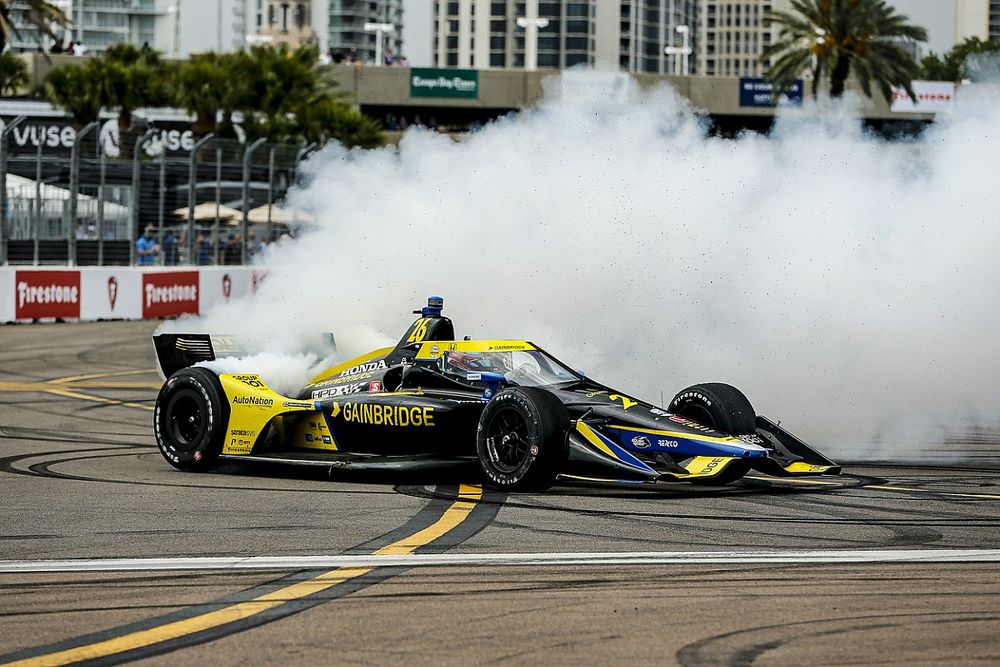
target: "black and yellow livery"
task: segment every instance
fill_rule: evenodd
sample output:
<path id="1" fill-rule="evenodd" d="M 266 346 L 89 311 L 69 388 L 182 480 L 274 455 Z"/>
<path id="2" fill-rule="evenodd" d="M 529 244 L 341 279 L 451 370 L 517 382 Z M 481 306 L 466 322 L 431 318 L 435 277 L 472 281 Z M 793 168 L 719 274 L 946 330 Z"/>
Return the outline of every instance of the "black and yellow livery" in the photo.
<path id="1" fill-rule="evenodd" d="M 652 482 L 669 479 L 721 485 L 738 479 L 751 470 L 778 476 L 838 474 L 840 467 L 768 419 L 755 413 L 747 398 L 732 386 L 718 383 L 697 384 L 678 393 L 666 410 L 596 382 L 574 371 L 527 340 L 457 340 L 450 320 L 441 314 L 443 300 L 433 296 L 396 346 L 380 349 L 325 370 L 294 396 L 279 395 L 256 374 L 217 374 L 198 363 L 215 359 L 214 337 L 195 334 L 163 334 L 153 337 L 158 360 L 166 379 L 157 399 L 154 421 L 156 440 L 167 461 L 183 470 L 207 470 L 224 457 L 328 466 L 434 464 L 438 462 L 477 459 L 488 482 L 503 488 L 546 488 L 558 478 L 599 481 Z"/>

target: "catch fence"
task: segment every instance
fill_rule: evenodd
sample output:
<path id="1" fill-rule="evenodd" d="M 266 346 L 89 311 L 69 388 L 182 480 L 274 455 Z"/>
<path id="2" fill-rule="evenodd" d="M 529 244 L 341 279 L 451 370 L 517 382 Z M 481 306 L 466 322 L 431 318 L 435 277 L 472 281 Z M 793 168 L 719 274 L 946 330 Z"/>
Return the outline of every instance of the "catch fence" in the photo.
<path id="1" fill-rule="evenodd" d="M 295 228 L 304 216 L 300 212 L 279 206 L 295 179 L 298 164 L 318 147 L 269 143 L 262 140 L 247 142 L 210 135 L 202 138 L 148 126 L 119 133 L 114 120 L 77 129 L 66 127 L 55 133 L 43 125 L 20 117 L 6 121 L 0 134 L 0 264 L 32 266 L 195 265 L 244 264 L 266 244 Z M 150 228 L 153 253 L 137 254 L 137 240 Z"/>

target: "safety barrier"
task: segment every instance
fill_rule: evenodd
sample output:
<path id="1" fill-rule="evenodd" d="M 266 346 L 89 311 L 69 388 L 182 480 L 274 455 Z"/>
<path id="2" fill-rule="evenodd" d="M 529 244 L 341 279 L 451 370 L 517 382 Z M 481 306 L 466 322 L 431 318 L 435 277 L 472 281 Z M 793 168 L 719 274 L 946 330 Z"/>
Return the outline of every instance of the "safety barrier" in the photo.
<path id="1" fill-rule="evenodd" d="M 186 267 L 180 268 L 138 267 L 32 268 L 0 267 L 0 322 L 50 321 L 56 319 L 89 321 L 118 319 L 125 320 L 168 318 L 186 314 L 199 315 L 214 305 L 254 293 L 266 274 L 260 269 L 241 266 L 222 267 Z"/>

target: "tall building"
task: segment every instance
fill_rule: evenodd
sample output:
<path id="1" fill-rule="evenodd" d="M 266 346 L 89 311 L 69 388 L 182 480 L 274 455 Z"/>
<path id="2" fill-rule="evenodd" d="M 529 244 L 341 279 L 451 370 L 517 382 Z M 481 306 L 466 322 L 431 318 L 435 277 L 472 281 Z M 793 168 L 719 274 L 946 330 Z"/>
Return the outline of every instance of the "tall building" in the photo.
<path id="1" fill-rule="evenodd" d="M 168 54 L 177 48 L 177 30 L 173 28 L 177 21 L 179 0 L 55 0 L 51 2 L 62 10 L 72 22 L 71 29 L 57 29 L 57 34 L 62 33 L 65 41 L 73 40 L 82 42 L 90 52 L 99 52 L 116 43 L 129 42 L 139 45 L 147 43 L 154 48 Z M 20 0 L 12 0 L 11 5 L 12 21 L 21 35 L 13 35 L 11 46 L 15 49 L 35 50 L 38 45 L 38 33 L 27 20 L 28 6 Z M 43 37 L 42 44 L 47 48 L 51 47 L 51 40 Z"/>
<path id="2" fill-rule="evenodd" d="M 322 2 L 328 9 L 327 27 L 324 33 L 326 40 L 320 39 L 321 48 L 327 47 L 348 52 L 354 48 L 365 62 L 373 62 L 384 54 L 377 54 L 377 33 L 364 30 L 364 23 L 391 23 L 394 27 L 392 33 L 383 33 L 383 50 L 388 49 L 398 56 L 404 55 L 402 34 L 403 20 L 402 0 L 313 0 L 318 3 Z"/>
<path id="3" fill-rule="evenodd" d="M 696 0 L 562 0 L 558 1 L 520 0 L 501 2 L 485 0 L 435 0 L 434 19 L 433 60 L 437 66 L 475 68 L 524 68 L 531 50 L 526 41 L 537 28 L 537 54 L 534 63 L 540 68 L 565 68 L 581 64 L 610 67 L 636 72 L 666 73 L 673 70 L 673 57 L 663 53 L 666 46 L 682 47 L 683 33 L 676 32 L 677 26 L 687 26 L 689 46 L 695 41 Z M 518 23 L 533 22 L 540 20 L 536 28 Z M 689 71 L 693 71 L 694 58 L 688 58 Z"/>
<path id="4" fill-rule="evenodd" d="M 996 42 L 1000 42 L 1000 0 L 990 0 L 988 20 L 988 33 L 989 39 Z"/>
<path id="5" fill-rule="evenodd" d="M 763 20 L 771 10 L 786 11 L 791 9 L 790 0 L 700 0 L 698 55 L 698 73 L 707 76 L 761 76 L 768 65 L 759 60 L 764 49 L 772 43 L 778 30 L 764 26 Z"/>

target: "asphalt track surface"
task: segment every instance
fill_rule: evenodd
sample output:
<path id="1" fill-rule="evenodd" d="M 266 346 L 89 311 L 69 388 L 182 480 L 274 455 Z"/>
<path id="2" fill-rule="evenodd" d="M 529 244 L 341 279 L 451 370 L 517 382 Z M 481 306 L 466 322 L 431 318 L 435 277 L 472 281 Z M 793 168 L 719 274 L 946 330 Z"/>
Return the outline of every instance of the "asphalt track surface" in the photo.
<path id="1" fill-rule="evenodd" d="M 165 463 L 152 442 L 151 408 L 158 384 L 149 341 L 153 322 L 0 326 L 0 664 L 337 664 L 626 664 L 741 665 L 1000 663 L 1000 472 L 969 468 L 847 466 L 843 477 L 794 482 L 756 477 L 723 489 L 670 483 L 643 489 L 561 485 L 544 494 L 501 494 L 481 489 L 474 470 L 459 469 L 405 474 L 342 471 L 329 480 L 323 471 L 240 465 L 201 475 L 178 473 Z"/>

